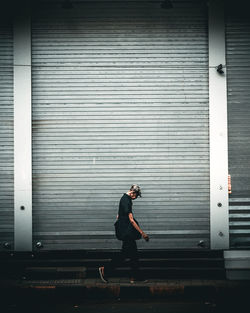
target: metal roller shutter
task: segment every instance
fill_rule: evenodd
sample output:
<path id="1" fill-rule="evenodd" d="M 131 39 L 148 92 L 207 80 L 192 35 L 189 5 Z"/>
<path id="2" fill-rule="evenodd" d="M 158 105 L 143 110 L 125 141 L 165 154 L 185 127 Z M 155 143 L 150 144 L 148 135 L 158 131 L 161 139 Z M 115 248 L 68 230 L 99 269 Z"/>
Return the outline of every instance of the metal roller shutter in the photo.
<path id="1" fill-rule="evenodd" d="M 249 89 L 250 83 L 250 18 L 249 9 L 244 7 L 243 3 L 240 2 L 236 8 L 229 8 L 227 12 L 226 34 L 227 54 L 228 99 L 229 146 L 229 172 L 232 177 L 232 193 L 230 203 L 230 246 L 233 248 L 245 248 L 250 248 L 250 160 L 250 93 Z"/>
<path id="2" fill-rule="evenodd" d="M 2 18 L 1 17 L 0 26 L 0 173 L 0 222 L 0 250 L 4 249 L 4 244 L 9 243 L 13 249 L 14 234 L 14 174 L 13 170 L 14 166 L 14 155 L 13 122 L 13 34 L 11 25 Z"/>
<path id="3" fill-rule="evenodd" d="M 229 11 L 227 21 L 227 66 L 228 88 L 228 111 L 229 133 L 229 167 L 232 178 L 232 182 L 233 196 L 242 197 L 250 197 L 250 135 L 250 107 L 249 103 L 250 95 L 250 35 L 250 21 L 249 16 L 244 15 L 234 10 L 234 12 Z"/>
<path id="4" fill-rule="evenodd" d="M 32 46 L 33 114 L 33 214 L 34 244 L 41 239 L 45 249 L 110 249 L 120 247 L 120 243 L 115 239 L 113 226 L 120 197 L 134 183 L 141 185 L 144 197 L 134 202 L 134 213 L 144 230 L 149 233 L 151 240 L 148 244 L 139 241 L 139 248 L 196 248 L 199 241 L 204 240 L 209 248 L 209 150 L 208 127 L 208 59 L 207 10 L 197 2 L 177 2 L 172 10 L 163 10 L 158 3 L 74 3 L 74 9 L 64 11 L 59 4 L 42 6 L 33 13 Z"/>

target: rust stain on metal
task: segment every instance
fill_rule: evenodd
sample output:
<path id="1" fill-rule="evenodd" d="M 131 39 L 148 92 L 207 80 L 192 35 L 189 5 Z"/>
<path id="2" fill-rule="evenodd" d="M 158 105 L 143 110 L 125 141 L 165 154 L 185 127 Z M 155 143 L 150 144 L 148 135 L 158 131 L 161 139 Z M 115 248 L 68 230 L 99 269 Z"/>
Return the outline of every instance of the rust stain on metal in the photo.
<path id="1" fill-rule="evenodd" d="M 119 296 L 120 292 L 120 287 L 119 285 L 115 285 L 111 286 L 110 285 L 98 284 L 99 285 L 87 286 L 85 287 L 89 290 L 93 290 L 100 289 L 105 290 L 115 296 Z"/>
<path id="2" fill-rule="evenodd" d="M 173 286 L 153 286 L 149 287 L 149 290 L 152 295 L 162 295 L 167 294 L 171 295 L 176 294 L 183 294 L 184 292 L 184 286 L 177 286 L 179 287 Z"/>
<path id="3" fill-rule="evenodd" d="M 228 178 L 228 194 L 231 194 L 232 192 L 231 176 L 229 173 Z"/>
<path id="4" fill-rule="evenodd" d="M 111 286 L 109 287 L 114 295 L 118 297 L 120 294 L 120 286 Z"/>
<path id="5" fill-rule="evenodd" d="M 55 286 L 31 286 L 31 288 L 40 289 L 54 289 L 57 287 Z"/>

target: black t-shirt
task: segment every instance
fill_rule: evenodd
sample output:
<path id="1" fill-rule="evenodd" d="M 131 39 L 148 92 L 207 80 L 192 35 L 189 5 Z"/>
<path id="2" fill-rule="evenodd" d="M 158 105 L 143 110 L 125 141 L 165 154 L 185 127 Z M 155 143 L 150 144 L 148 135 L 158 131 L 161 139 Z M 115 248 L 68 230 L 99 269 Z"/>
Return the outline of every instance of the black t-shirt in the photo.
<path id="1" fill-rule="evenodd" d="M 126 194 L 125 194 L 121 197 L 119 205 L 119 211 L 118 213 L 119 217 L 128 217 L 129 213 L 132 213 L 132 199 Z"/>

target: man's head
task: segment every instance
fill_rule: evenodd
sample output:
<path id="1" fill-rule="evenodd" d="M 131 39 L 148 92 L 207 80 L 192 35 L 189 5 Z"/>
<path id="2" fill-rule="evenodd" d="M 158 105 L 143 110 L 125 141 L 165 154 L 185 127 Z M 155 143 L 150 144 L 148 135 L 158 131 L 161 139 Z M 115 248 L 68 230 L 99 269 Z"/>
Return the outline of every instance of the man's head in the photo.
<path id="1" fill-rule="evenodd" d="M 130 189 L 129 192 L 129 194 L 132 200 L 136 199 L 138 196 L 141 197 L 141 191 L 140 187 L 136 184 L 133 184 Z"/>

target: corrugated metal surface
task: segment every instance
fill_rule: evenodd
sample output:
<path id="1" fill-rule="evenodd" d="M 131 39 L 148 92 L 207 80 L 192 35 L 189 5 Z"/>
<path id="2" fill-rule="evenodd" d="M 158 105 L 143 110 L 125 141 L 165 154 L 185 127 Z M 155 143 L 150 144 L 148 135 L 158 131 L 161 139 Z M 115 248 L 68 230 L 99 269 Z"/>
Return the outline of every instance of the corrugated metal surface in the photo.
<path id="1" fill-rule="evenodd" d="M 234 249 L 250 249 L 250 198 L 230 198 L 229 214 L 230 234 L 230 247 Z"/>
<path id="2" fill-rule="evenodd" d="M 134 213 L 144 230 L 150 234 L 150 243 L 139 242 L 139 248 L 197 248 L 198 240 L 205 240 L 209 248 L 209 153 L 208 130 L 208 50 L 206 9 L 193 2 L 180 2 L 171 10 L 162 10 L 159 3 L 116 3 L 74 4 L 73 10 L 61 10 L 60 5 L 41 7 L 33 16 L 33 50 L 32 54 L 33 70 L 33 215 L 34 244 L 41 239 L 45 249 L 75 249 L 118 248 L 121 244 L 115 239 L 113 227 L 120 197 L 134 183 L 141 184 L 144 197 L 134 202 Z"/>
<path id="3" fill-rule="evenodd" d="M 13 36 L 11 24 L 1 19 L 0 24 L 0 222 L 0 250 L 2 250 L 5 243 L 10 243 L 13 249 L 14 229 L 14 200 L 13 202 L 14 193 L 13 166 L 14 162 L 13 135 Z"/>
<path id="4" fill-rule="evenodd" d="M 250 248 L 250 208 L 249 204 L 250 188 L 250 163 L 249 159 L 250 155 L 250 107 L 249 103 L 250 95 L 249 89 L 250 83 L 250 20 L 243 9 L 240 13 L 236 10 L 228 10 L 227 19 L 227 34 L 226 38 L 227 48 L 227 64 L 228 86 L 228 109 L 229 131 L 229 171 L 232 177 L 232 197 L 230 205 L 230 246 L 233 248 Z"/>
<path id="5" fill-rule="evenodd" d="M 239 5 L 238 11 L 236 8 L 228 9 L 227 16 L 226 33 L 227 55 L 228 98 L 228 112 L 229 134 L 229 172 L 232 177 L 232 192 L 229 215 L 230 221 L 230 246 L 235 249 L 250 248 L 250 88 L 250 28 L 250 17 L 249 10 Z"/>
<path id="6" fill-rule="evenodd" d="M 232 196 L 237 197 L 250 197 L 250 87 L 250 16 L 244 8 L 239 5 L 240 12 L 234 8 L 228 11 L 226 33 L 227 55 L 227 67 L 228 89 L 228 112 L 229 134 L 229 169 L 232 179 Z"/>

